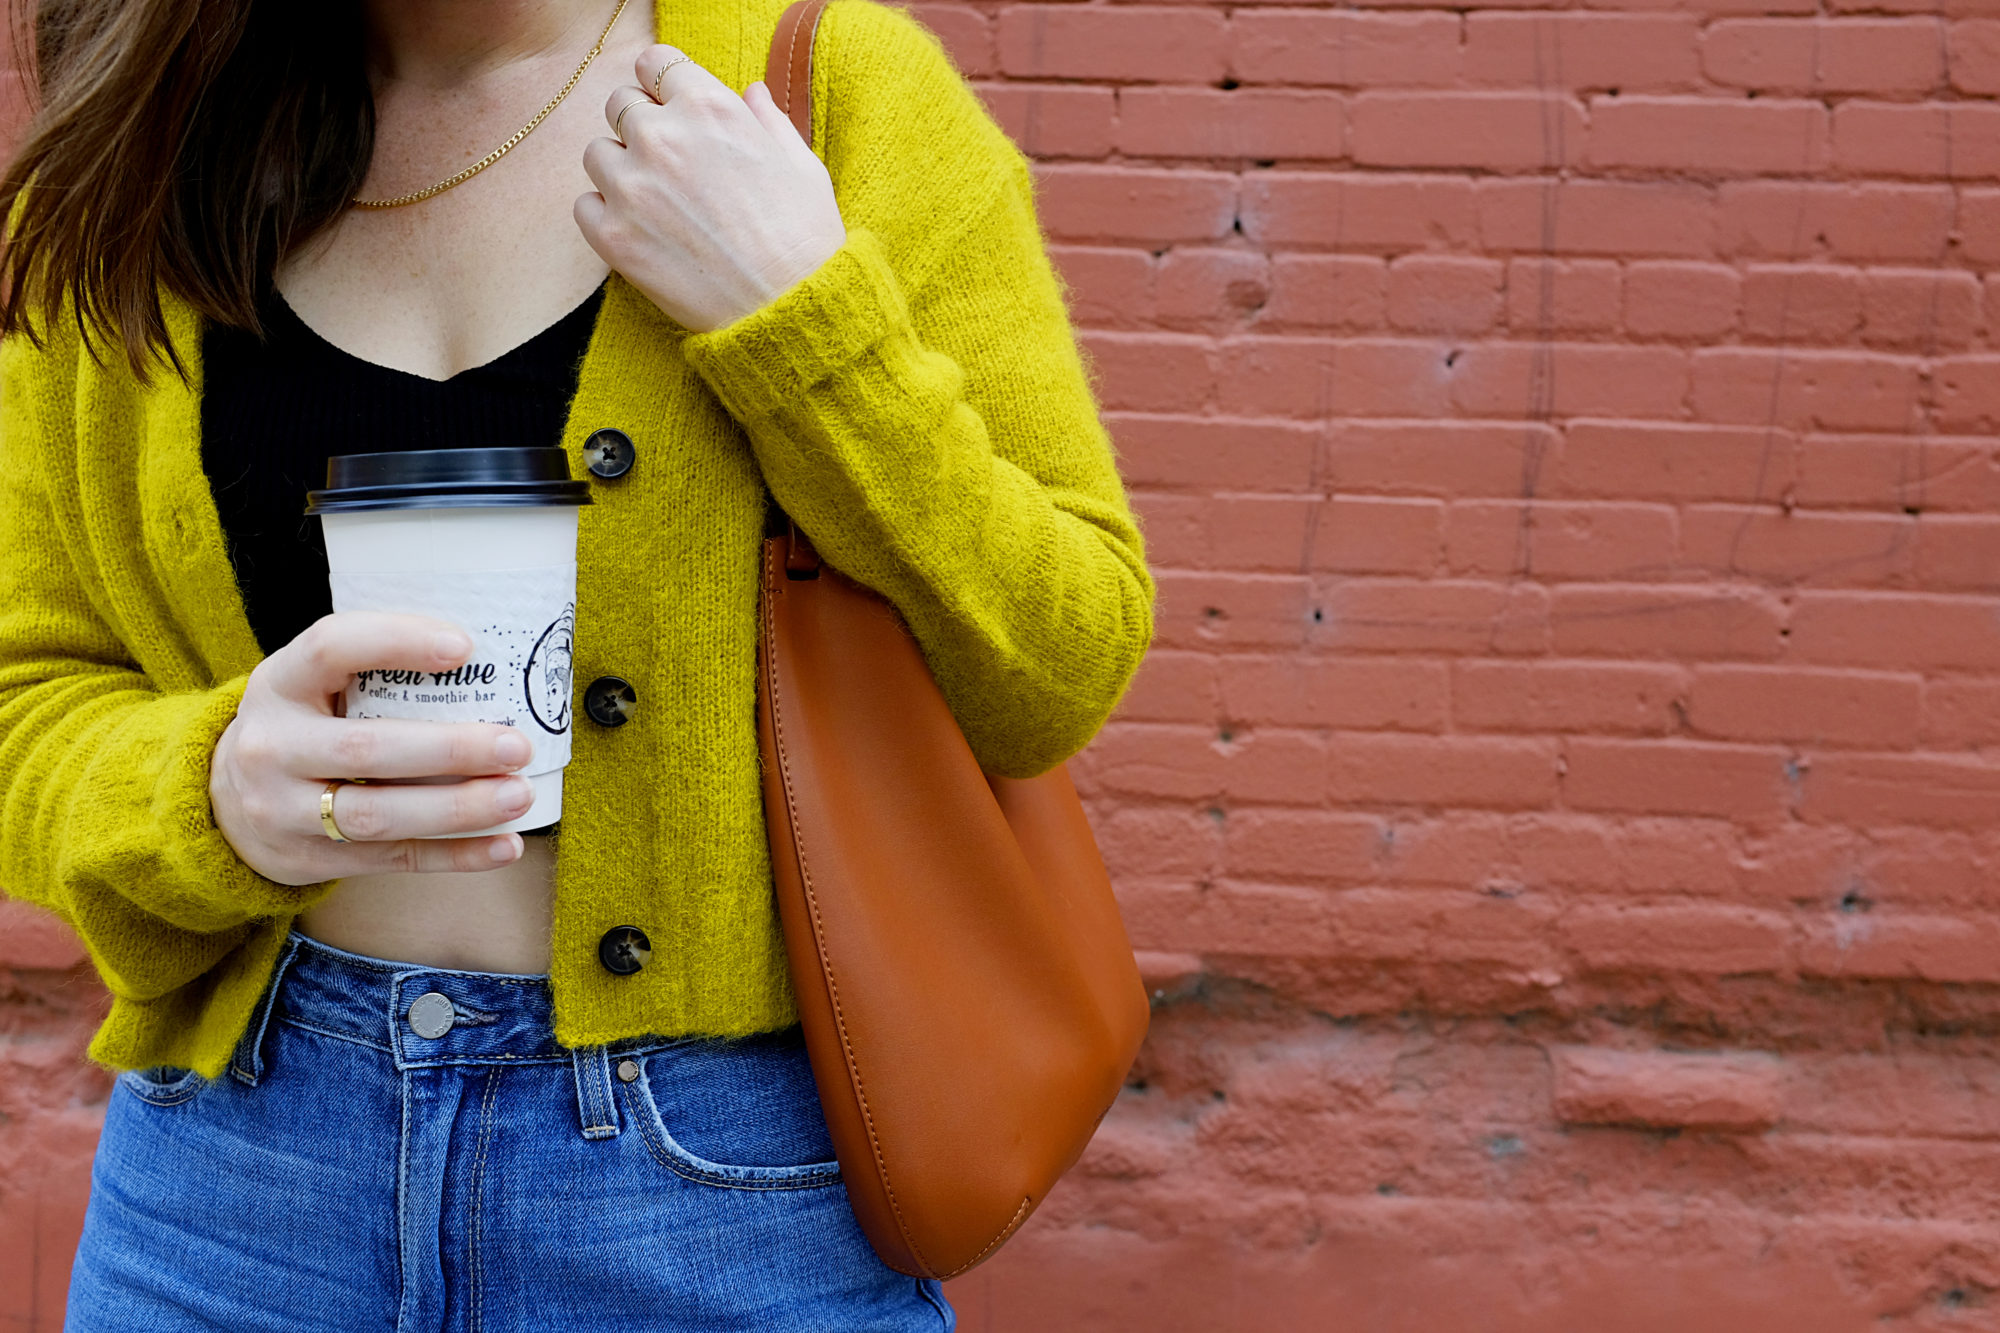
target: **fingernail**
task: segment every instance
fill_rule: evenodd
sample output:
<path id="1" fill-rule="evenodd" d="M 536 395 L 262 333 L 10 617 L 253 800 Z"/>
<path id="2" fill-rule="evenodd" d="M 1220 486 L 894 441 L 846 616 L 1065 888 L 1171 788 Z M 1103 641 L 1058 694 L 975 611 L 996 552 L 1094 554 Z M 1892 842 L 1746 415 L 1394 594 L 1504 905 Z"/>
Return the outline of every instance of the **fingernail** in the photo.
<path id="1" fill-rule="evenodd" d="M 518 734 L 507 734 L 498 738 L 495 747 L 497 761 L 508 766 L 517 766 L 528 761 L 532 756 L 532 746 L 527 738 Z"/>
<path id="2" fill-rule="evenodd" d="M 491 860 L 497 863 L 505 863 L 515 859 L 518 839 L 512 835 L 506 835 L 490 841 L 488 849 Z"/>
<path id="3" fill-rule="evenodd" d="M 527 809 L 533 800 L 533 788 L 525 779 L 518 779 L 509 780 L 500 799 L 501 808 L 511 814 L 517 814 Z"/>
<path id="4" fill-rule="evenodd" d="M 434 641 L 434 649 L 440 657 L 455 658 L 462 657 L 470 651 L 471 645 L 469 637 L 460 631 L 449 631 L 437 635 Z"/>

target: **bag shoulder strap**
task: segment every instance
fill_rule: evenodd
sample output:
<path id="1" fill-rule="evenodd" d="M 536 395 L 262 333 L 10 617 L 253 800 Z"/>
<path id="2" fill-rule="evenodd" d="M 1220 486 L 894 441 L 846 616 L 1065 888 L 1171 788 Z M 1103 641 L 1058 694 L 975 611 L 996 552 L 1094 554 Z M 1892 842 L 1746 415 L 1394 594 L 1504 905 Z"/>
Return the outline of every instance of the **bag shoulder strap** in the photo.
<path id="1" fill-rule="evenodd" d="M 812 114 L 812 59 L 817 26 L 829 0 L 796 0 L 780 18 L 768 58 L 765 82 L 779 108 L 785 111 L 809 147 L 814 144 Z"/>
<path id="2" fill-rule="evenodd" d="M 796 0 L 785 11 L 778 24 L 767 60 L 766 85 L 779 109 L 785 111 L 808 146 L 815 146 L 812 115 L 812 66 L 817 27 L 829 0 Z M 789 577 L 799 579 L 816 577 L 820 567 L 818 555 L 805 535 L 787 518 L 786 570 Z"/>

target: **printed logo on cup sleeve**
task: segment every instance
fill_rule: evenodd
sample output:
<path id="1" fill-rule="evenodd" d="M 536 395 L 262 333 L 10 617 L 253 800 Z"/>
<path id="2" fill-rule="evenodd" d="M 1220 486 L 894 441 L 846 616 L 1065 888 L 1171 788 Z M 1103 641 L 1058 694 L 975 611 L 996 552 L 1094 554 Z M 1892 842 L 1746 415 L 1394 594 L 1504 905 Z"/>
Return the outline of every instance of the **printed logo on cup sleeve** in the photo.
<path id="1" fill-rule="evenodd" d="M 464 665 L 449 671 L 418 671 L 390 665 L 357 673 L 346 689 L 346 715 L 351 718 L 388 718 L 499 723 L 520 728 L 534 745 L 535 755 L 520 773 L 540 773 L 563 766 L 570 759 L 576 565 L 470 572 L 333 573 L 330 577 L 334 606 L 337 611 L 372 610 L 431 615 L 454 622 L 471 634 L 476 647 Z"/>

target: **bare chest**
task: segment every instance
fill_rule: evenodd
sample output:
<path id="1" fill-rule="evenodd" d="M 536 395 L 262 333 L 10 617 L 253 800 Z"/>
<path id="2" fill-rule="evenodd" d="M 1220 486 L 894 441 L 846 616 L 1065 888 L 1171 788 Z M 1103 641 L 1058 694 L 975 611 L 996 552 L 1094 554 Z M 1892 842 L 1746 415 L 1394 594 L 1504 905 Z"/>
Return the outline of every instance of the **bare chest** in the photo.
<path id="1" fill-rule="evenodd" d="M 568 97 L 508 154 L 461 184 L 421 202 L 387 210 L 351 210 L 314 244 L 289 258 L 276 276 L 280 293 L 305 322 L 334 344 L 370 362 L 439 380 L 498 357 L 573 310 L 604 280 L 609 268 L 584 240 L 572 217 L 575 199 L 593 188 L 581 165 L 586 144 L 608 132 L 601 110 L 613 89 L 632 80 L 632 61 L 651 36 L 643 32 L 606 48 Z M 433 184 L 505 140 L 537 107 L 523 85 L 511 95 L 448 98 L 413 94 L 383 100 L 379 138 L 363 196 L 391 195 Z"/>

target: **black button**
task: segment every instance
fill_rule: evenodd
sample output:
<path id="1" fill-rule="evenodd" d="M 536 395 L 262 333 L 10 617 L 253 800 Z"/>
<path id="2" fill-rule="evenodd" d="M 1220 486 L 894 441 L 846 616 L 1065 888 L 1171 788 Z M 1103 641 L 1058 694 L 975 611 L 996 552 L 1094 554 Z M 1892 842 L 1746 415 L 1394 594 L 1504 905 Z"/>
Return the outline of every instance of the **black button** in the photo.
<path id="1" fill-rule="evenodd" d="M 636 693 L 630 683 L 616 676 L 606 676 L 595 679 L 586 689 L 584 703 L 586 713 L 595 722 L 606 727 L 617 727 L 627 722 L 636 703 Z"/>
<path id="2" fill-rule="evenodd" d="M 650 941 L 644 932 L 635 926 L 625 925 L 612 928 L 602 936 L 598 949 L 601 964 L 614 975 L 632 975 L 645 966 L 650 957 Z"/>
<path id="3" fill-rule="evenodd" d="M 636 455 L 635 447 L 629 436 L 620 430 L 607 428 L 595 431 L 586 441 L 583 450 L 589 471 L 600 478 L 610 479 L 622 476 L 631 469 Z"/>

